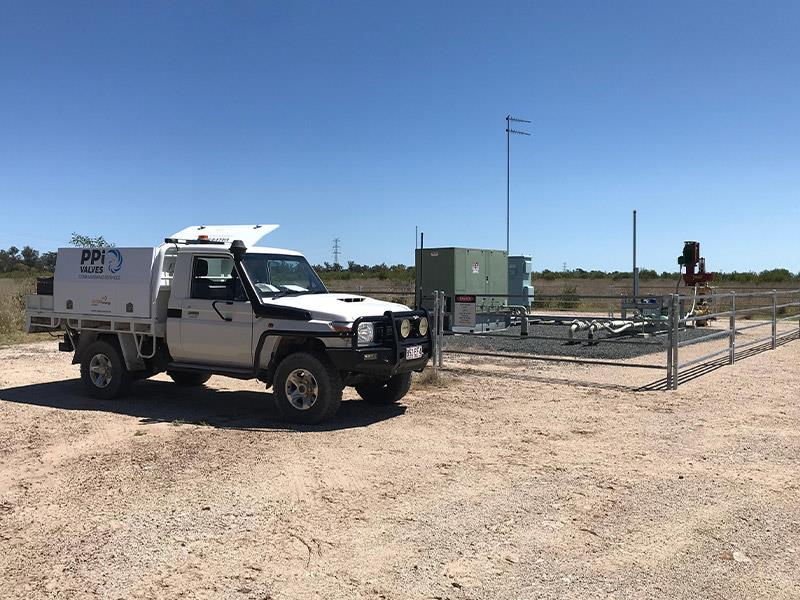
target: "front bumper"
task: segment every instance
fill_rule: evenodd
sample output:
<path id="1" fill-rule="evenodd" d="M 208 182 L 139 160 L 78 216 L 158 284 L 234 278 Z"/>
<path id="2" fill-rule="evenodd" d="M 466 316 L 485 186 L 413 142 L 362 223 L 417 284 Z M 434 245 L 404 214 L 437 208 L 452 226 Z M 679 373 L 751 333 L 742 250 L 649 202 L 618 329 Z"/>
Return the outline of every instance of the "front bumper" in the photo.
<path id="1" fill-rule="evenodd" d="M 379 377 L 390 377 L 396 374 L 414 371 L 422 371 L 432 356 L 432 343 L 430 327 L 425 336 L 415 335 L 402 339 L 399 333 L 399 325 L 403 319 L 418 319 L 423 316 L 428 318 L 427 310 L 396 312 L 387 311 L 382 317 L 366 317 L 358 319 L 353 325 L 353 331 L 357 331 L 359 323 L 366 321 L 374 321 L 377 327 L 382 324 L 382 338 L 373 346 L 358 346 L 354 335 L 351 348 L 328 348 L 328 353 L 337 370 Z M 422 356 L 416 359 L 406 360 L 406 349 L 414 346 L 422 346 Z"/>

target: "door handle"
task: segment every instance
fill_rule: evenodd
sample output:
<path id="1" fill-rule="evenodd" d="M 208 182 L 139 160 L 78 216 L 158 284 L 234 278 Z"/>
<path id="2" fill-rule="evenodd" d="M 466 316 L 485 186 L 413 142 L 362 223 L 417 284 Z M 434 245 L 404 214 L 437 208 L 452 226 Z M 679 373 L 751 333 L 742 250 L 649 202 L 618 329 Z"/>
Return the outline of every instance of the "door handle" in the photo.
<path id="1" fill-rule="evenodd" d="M 187 316 L 190 317 L 198 317 L 199 315 L 199 311 L 187 311 Z"/>
<path id="2" fill-rule="evenodd" d="M 232 318 L 223 316 L 218 309 L 217 310 L 216 304 L 221 301 L 217 300 L 217 301 L 212 302 L 212 307 L 217 314 L 223 321 L 230 322 L 232 321 Z M 224 301 L 226 305 L 233 305 L 233 301 Z"/>

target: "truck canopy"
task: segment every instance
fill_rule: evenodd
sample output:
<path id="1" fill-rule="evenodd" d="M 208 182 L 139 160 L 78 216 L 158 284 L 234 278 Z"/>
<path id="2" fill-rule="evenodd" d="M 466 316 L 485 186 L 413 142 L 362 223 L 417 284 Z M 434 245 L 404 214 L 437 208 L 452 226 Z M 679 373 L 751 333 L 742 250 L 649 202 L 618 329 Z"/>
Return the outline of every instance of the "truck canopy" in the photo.
<path id="1" fill-rule="evenodd" d="M 187 227 L 175 233 L 167 239 L 188 240 L 207 239 L 214 242 L 221 242 L 229 244 L 235 240 L 240 240 L 248 247 L 254 246 L 261 238 L 277 229 L 280 225 L 274 224 L 254 224 L 250 225 L 204 225 Z"/>

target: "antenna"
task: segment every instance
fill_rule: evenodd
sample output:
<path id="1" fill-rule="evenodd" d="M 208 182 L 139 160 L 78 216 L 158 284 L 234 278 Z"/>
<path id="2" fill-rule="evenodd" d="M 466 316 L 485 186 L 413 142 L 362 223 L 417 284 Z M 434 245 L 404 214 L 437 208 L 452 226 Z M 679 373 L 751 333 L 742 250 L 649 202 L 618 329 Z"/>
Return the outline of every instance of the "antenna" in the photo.
<path id="1" fill-rule="evenodd" d="M 530 136 L 531 134 L 527 132 L 514 129 L 511 128 L 511 123 L 523 123 L 530 124 L 531 121 L 507 115 L 506 117 L 507 125 L 506 123 L 507 152 L 507 233 L 506 254 L 509 255 L 510 251 L 510 138 L 511 134 Z"/>
<path id="2" fill-rule="evenodd" d="M 341 252 L 340 243 L 340 238 L 336 237 L 333 241 L 332 251 L 334 259 L 334 266 L 339 266 L 339 257 Z"/>

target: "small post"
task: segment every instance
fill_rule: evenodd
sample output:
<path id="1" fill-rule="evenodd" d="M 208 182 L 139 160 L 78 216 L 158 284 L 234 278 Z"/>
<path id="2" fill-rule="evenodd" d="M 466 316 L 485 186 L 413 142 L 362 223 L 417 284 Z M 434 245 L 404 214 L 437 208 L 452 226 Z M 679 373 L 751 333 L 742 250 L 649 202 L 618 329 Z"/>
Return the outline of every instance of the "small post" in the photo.
<path id="1" fill-rule="evenodd" d="M 670 296 L 668 308 L 668 329 L 667 333 L 668 337 L 667 360 L 667 374 L 666 379 L 667 385 L 667 389 L 672 389 L 672 377 L 673 373 L 672 364 L 673 356 L 672 352 L 673 342 L 673 336 L 674 332 L 673 321 L 675 319 L 674 304 Z"/>
<path id="2" fill-rule="evenodd" d="M 774 288 L 772 291 L 772 334 L 771 347 L 773 350 L 777 348 L 777 292 Z"/>
<path id="3" fill-rule="evenodd" d="M 679 328 L 681 319 L 680 310 L 680 295 L 676 294 L 673 297 L 673 308 L 675 317 L 673 321 L 673 329 L 674 327 L 672 343 L 673 343 L 672 351 L 673 359 L 672 357 L 673 375 L 672 380 L 673 390 L 678 390 L 679 359 L 678 354 Z"/>
<path id="4" fill-rule="evenodd" d="M 736 331 L 736 296 L 734 290 L 731 297 L 731 313 L 729 321 L 730 336 L 729 339 L 729 364 L 732 365 L 735 363 Z"/>

